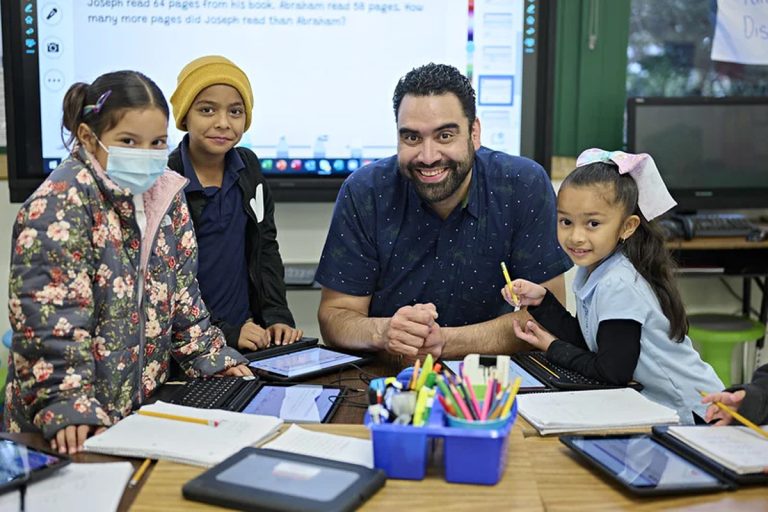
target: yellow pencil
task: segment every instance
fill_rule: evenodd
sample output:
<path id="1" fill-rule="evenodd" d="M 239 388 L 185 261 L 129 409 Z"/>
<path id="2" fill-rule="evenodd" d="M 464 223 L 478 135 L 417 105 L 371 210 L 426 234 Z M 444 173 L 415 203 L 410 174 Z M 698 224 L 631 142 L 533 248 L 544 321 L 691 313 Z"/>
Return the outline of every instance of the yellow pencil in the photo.
<path id="1" fill-rule="evenodd" d="M 501 419 L 509 414 L 516 395 L 518 392 L 522 381 L 521 377 L 517 376 L 513 384 L 511 391 L 506 403 L 505 403 L 500 415 Z"/>
<path id="2" fill-rule="evenodd" d="M 556 378 L 559 379 L 559 375 L 532 356 L 527 356 L 535 363 L 551 374 Z"/>
<path id="3" fill-rule="evenodd" d="M 147 416 L 165 419 L 192 423 L 216 427 L 219 425 L 219 421 L 185 416 L 144 410 L 137 410 L 136 414 Z"/>
<path id="4" fill-rule="evenodd" d="M 501 267 L 507 286 L 511 298 L 514 303 L 519 305 L 519 299 L 517 295 L 513 291 L 512 282 L 506 266 L 504 262 L 501 262 Z"/>
<path id="5" fill-rule="evenodd" d="M 719 401 L 716 401 L 712 403 L 744 425 L 748 427 L 764 437 L 768 439 L 768 432 L 762 429 L 757 425 L 746 418 L 737 412 L 733 409 Z M 705 398 L 709 393 L 699 390 L 697 391 Z"/>
<path id="6" fill-rule="evenodd" d="M 137 485 L 141 480 L 144 474 L 152 461 L 150 458 L 146 458 L 139 468 L 135 472 L 129 483 L 129 487 L 133 487 Z"/>

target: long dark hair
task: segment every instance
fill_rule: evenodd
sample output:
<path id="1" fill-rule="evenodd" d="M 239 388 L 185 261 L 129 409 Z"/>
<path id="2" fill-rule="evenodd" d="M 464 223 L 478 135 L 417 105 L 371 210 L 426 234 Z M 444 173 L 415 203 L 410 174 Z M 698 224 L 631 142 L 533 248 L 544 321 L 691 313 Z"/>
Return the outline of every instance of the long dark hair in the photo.
<path id="1" fill-rule="evenodd" d="M 98 77 L 91 85 L 81 82 L 75 83 L 68 89 L 63 100 L 62 139 L 68 148 L 77 138 L 77 129 L 81 123 L 85 123 L 99 137 L 117 124 L 128 109 L 158 107 L 168 118 L 169 110 L 167 102 L 162 92 L 155 82 L 140 72 L 127 70 L 107 73 Z M 102 99 L 100 108 L 85 108 L 96 104 Z"/>
<path id="2" fill-rule="evenodd" d="M 635 267 L 639 274 L 647 280 L 659 301 L 664 314 L 670 322 L 670 337 L 680 343 L 687 333 L 688 324 L 683 302 L 676 284 L 674 274 L 675 263 L 665 245 L 662 233 L 655 222 L 648 222 L 638 208 L 638 191 L 636 183 L 631 176 L 619 174 L 617 166 L 611 163 L 596 162 L 579 167 L 566 177 L 561 186 L 561 190 L 569 186 L 580 187 L 599 185 L 607 186 L 614 192 L 614 196 L 604 198 L 611 204 L 623 206 L 625 217 L 634 214 L 640 218 L 640 223 L 634 234 L 620 244 L 619 249 Z"/>

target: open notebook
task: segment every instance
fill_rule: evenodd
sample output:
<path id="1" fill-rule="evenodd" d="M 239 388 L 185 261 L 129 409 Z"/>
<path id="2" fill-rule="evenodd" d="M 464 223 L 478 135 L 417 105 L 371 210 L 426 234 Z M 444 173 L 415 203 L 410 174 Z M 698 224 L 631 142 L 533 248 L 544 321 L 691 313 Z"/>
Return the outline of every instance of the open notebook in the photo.
<path id="1" fill-rule="evenodd" d="M 101 434 L 88 439 L 84 445 L 86 451 L 112 455 L 169 460 L 187 464 L 209 467 L 215 465 L 241 449 L 259 442 L 276 431 L 282 423 L 281 419 L 270 416 L 252 415 L 213 409 L 201 409 L 157 402 L 140 408 L 145 411 L 217 421 L 219 426 L 214 426 L 136 414 L 130 415 Z"/>
<path id="2" fill-rule="evenodd" d="M 761 472 L 768 467 L 768 441 L 757 433 L 746 427 L 737 426 L 719 427 L 698 427 L 694 426 L 684 427 L 678 426 L 668 428 L 668 434 L 679 440 L 722 465 L 741 475 Z M 768 426 L 761 427 L 768 432 Z"/>
<path id="3" fill-rule="evenodd" d="M 634 389 L 620 388 L 523 395 L 517 397 L 519 413 L 543 435 L 570 432 L 579 432 L 636 428 L 679 423 L 679 418 L 676 411 L 647 399 Z"/>

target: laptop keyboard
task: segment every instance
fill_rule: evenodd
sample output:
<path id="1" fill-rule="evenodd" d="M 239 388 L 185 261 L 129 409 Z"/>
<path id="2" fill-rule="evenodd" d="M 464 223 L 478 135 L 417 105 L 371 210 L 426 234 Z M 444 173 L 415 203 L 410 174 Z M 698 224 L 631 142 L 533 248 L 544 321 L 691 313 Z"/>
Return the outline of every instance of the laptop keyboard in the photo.
<path id="1" fill-rule="evenodd" d="M 209 409 L 230 409 L 226 405 L 230 398 L 238 395 L 244 386 L 253 385 L 258 385 L 256 379 L 248 380 L 238 377 L 227 378 L 226 376 L 219 378 L 205 378 L 195 379 L 186 383 L 181 390 L 170 399 L 170 403 L 198 408 Z"/>
<path id="2" fill-rule="evenodd" d="M 531 358 L 541 365 L 553 371 L 558 377 L 552 375 L 550 380 L 555 380 L 559 382 L 588 386 L 611 386 L 605 382 L 589 378 L 578 373 L 572 370 L 567 369 L 548 360 L 544 352 L 531 352 L 526 355 Z"/>

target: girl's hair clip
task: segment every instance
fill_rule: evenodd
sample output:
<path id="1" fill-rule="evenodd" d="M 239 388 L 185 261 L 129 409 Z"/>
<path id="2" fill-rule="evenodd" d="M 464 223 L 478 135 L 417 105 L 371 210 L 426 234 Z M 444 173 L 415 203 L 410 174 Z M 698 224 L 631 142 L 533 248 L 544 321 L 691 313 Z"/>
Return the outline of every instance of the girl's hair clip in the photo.
<path id="1" fill-rule="evenodd" d="M 86 105 L 83 109 L 83 116 L 90 114 L 90 113 L 99 114 L 105 102 L 112 92 L 111 90 L 107 90 L 98 98 L 95 104 L 91 105 Z"/>

